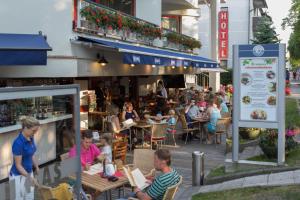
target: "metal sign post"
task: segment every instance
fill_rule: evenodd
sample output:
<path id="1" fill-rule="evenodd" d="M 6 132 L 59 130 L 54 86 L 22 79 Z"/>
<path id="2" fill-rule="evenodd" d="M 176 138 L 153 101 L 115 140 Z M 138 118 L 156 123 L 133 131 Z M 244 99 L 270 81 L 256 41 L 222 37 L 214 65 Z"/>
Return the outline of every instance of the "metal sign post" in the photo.
<path id="1" fill-rule="evenodd" d="M 277 165 L 282 165 L 285 161 L 285 89 L 285 44 L 268 44 L 264 45 L 234 45 L 234 72 L 233 77 L 234 93 L 233 106 L 234 104 L 233 121 L 233 143 L 232 160 L 235 164 L 239 162 L 239 127 L 258 128 L 267 128 L 278 129 L 278 156 Z M 242 161 L 246 163 L 251 161 Z M 274 163 L 269 164 L 274 165 Z"/>

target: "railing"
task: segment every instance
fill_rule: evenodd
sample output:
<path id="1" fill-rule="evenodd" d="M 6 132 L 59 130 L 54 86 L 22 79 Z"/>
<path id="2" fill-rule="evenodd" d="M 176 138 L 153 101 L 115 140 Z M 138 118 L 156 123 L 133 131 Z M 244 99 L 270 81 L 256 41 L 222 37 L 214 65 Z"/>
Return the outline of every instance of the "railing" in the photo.
<path id="1" fill-rule="evenodd" d="M 188 36 L 171 31 L 166 29 L 162 29 L 158 26 L 149 22 L 134 17 L 118 11 L 96 3 L 89 0 L 79 0 L 77 8 L 78 10 L 78 17 L 76 31 L 96 35 L 103 37 L 111 38 L 148 45 L 153 46 L 166 48 L 188 52 L 192 52 L 196 48 L 201 48 L 201 43 L 193 38 Z"/>

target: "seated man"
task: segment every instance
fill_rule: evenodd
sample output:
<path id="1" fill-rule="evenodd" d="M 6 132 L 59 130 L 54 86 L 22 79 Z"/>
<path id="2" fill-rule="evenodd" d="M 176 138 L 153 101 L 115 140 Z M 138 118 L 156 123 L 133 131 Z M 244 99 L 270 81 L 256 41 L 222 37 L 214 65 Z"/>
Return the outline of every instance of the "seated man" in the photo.
<path id="1" fill-rule="evenodd" d="M 93 165 L 95 159 L 97 159 L 101 160 L 100 153 L 101 155 L 101 153 L 97 146 L 94 144 L 92 142 L 93 135 L 91 130 L 85 130 L 82 134 L 81 150 L 81 154 L 80 157 L 83 170 L 89 170 L 91 165 Z M 75 157 L 76 155 L 76 146 L 72 147 L 69 152 L 69 157 Z"/>
<path id="2" fill-rule="evenodd" d="M 190 103 L 187 107 L 186 105 L 185 111 L 188 123 L 189 122 L 193 121 L 191 120 L 193 119 L 200 115 L 200 111 L 197 105 L 196 104 L 194 99 L 193 98 L 190 102 Z"/>
<path id="3" fill-rule="evenodd" d="M 154 157 L 154 166 L 156 170 L 162 172 L 162 174 L 154 179 L 148 181 L 152 184 L 142 192 L 139 188 L 134 188 L 134 193 L 131 194 L 130 197 L 134 197 L 139 199 L 142 200 L 159 200 L 163 199 L 163 197 L 168 187 L 172 186 L 178 183 L 180 179 L 180 177 L 176 170 L 170 167 L 171 163 L 171 155 L 169 151 L 169 150 L 164 149 L 160 149 L 155 152 Z"/>

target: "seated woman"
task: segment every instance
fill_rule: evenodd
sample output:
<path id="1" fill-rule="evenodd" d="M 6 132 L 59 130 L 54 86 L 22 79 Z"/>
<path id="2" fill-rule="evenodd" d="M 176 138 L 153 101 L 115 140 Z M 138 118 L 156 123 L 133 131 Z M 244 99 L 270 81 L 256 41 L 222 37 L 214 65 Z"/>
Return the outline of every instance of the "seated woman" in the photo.
<path id="1" fill-rule="evenodd" d="M 121 116 L 122 121 L 129 120 L 127 119 L 132 119 L 134 121 L 139 121 L 140 119 L 137 113 L 133 108 L 133 106 L 131 102 L 129 102 L 125 104 L 125 108 L 122 113 L 122 118 Z"/>
<path id="2" fill-rule="evenodd" d="M 217 122 L 221 117 L 220 110 L 214 106 L 214 100 L 211 99 L 209 102 L 209 105 L 207 110 L 207 114 L 209 118 L 209 122 L 207 123 L 208 139 L 208 144 L 212 144 L 212 138 L 215 133 L 216 129 Z M 219 143 L 219 141 L 216 142 Z"/>
<path id="3" fill-rule="evenodd" d="M 86 130 L 82 133 L 81 150 L 81 156 L 80 154 L 81 163 L 83 170 L 89 170 L 91 165 L 93 165 L 95 160 L 97 159 L 101 160 L 102 159 L 100 155 L 101 153 L 101 152 L 96 145 L 92 143 L 93 135 L 91 130 Z M 69 152 L 69 157 L 75 157 L 76 155 L 76 146 L 72 147 Z"/>

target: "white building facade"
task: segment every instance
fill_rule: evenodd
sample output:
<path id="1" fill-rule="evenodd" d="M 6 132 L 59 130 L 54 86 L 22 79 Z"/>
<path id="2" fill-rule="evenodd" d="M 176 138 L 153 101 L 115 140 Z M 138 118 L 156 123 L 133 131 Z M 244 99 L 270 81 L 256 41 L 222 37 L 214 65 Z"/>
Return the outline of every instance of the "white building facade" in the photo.
<path id="1" fill-rule="evenodd" d="M 224 3 L 217 1 L 217 13 L 224 8 L 228 10 L 228 58 L 223 60 L 219 60 L 220 63 L 227 68 L 232 68 L 233 64 L 232 61 L 233 45 L 240 44 L 251 44 L 251 40 L 253 39 L 253 31 L 257 22 L 264 12 L 267 7 L 265 0 L 228 0 Z M 200 28 L 199 33 L 199 37 L 202 42 L 203 40 L 203 46 L 200 50 L 200 54 L 204 56 L 210 56 L 212 50 L 210 36 L 210 27 L 211 23 L 209 21 L 211 13 L 210 5 L 204 4 L 200 6 L 201 12 L 201 17 L 199 20 L 199 26 Z M 216 23 L 217 29 L 218 31 L 218 23 Z M 218 45 L 214 46 L 218 48 Z"/>
<path id="2" fill-rule="evenodd" d="M 82 15 L 82 9 L 86 6 L 91 6 L 102 11 L 124 16 L 136 23 L 155 29 L 165 28 L 163 32 L 169 32 L 176 36 L 195 43 L 199 38 L 199 19 L 200 13 L 198 0 L 125 0 L 126 4 L 121 4 L 117 1 L 112 5 L 98 5 L 97 1 L 81 0 L 31 0 L 23 1 L 12 0 L 1 2 L 0 13 L 0 34 L 36 34 L 41 33 L 53 50 L 48 52 L 46 65 L 0 65 L 1 72 L 0 77 L 1 81 L 14 83 L 6 86 L 16 86 L 14 80 L 19 79 L 43 79 L 68 78 L 80 84 L 82 90 L 89 89 L 94 80 L 99 80 L 103 77 L 119 77 L 112 80 L 120 80 L 120 84 L 128 84 L 130 77 L 143 76 L 137 78 L 137 86 L 156 83 L 157 79 L 164 75 L 188 75 L 189 82 L 194 79 L 189 76 L 202 73 L 201 67 L 209 67 L 213 65 L 216 69 L 216 63 L 209 60 L 197 63 L 200 66 L 192 66 L 193 61 L 189 60 L 186 66 L 181 65 L 155 66 L 148 64 L 123 64 L 123 53 L 120 48 L 115 48 L 92 41 L 111 42 L 115 45 L 131 45 L 130 48 L 146 47 L 165 52 L 170 52 L 185 56 L 191 56 L 192 51 L 179 45 L 171 44 L 167 37 L 156 37 L 151 40 L 135 36 L 130 40 L 124 31 L 117 31 L 107 30 L 104 34 L 100 28 L 89 22 Z M 12 163 L 11 146 L 13 139 L 18 135 L 18 130 L 11 130 L 0 135 L 0 150 L 1 154 L 0 159 L 0 180 L 7 178 L 10 167 Z M 39 154 L 43 158 L 41 164 L 52 160 L 57 156 L 55 151 L 56 141 L 56 127 L 53 123 L 53 139 L 47 143 L 47 130 L 41 129 L 40 136 L 44 146 Z M 108 62 L 106 66 L 102 66 L 96 54 L 104 55 Z M 79 41 L 79 37 L 88 38 L 90 42 Z M 143 88 L 138 88 L 140 94 L 146 94 Z M 173 57 L 167 58 L 167 61 L 180 60 Z M 194 53 L 201 53 L 198 48 L 193 48 Z M 126 96 L 131 89 L 129 85 L 126 89 Z M 47 154 L 48 148 L 52 148 L 51 155 Z M 117 12 L 114 8 L 127 14 Z M 201 42 L 205 44 L 205 40 L 200 38 Z M 208 54 L 206 58 L 212 58 Z M 214 85 L 219 84 L 215 81 Z"/>

